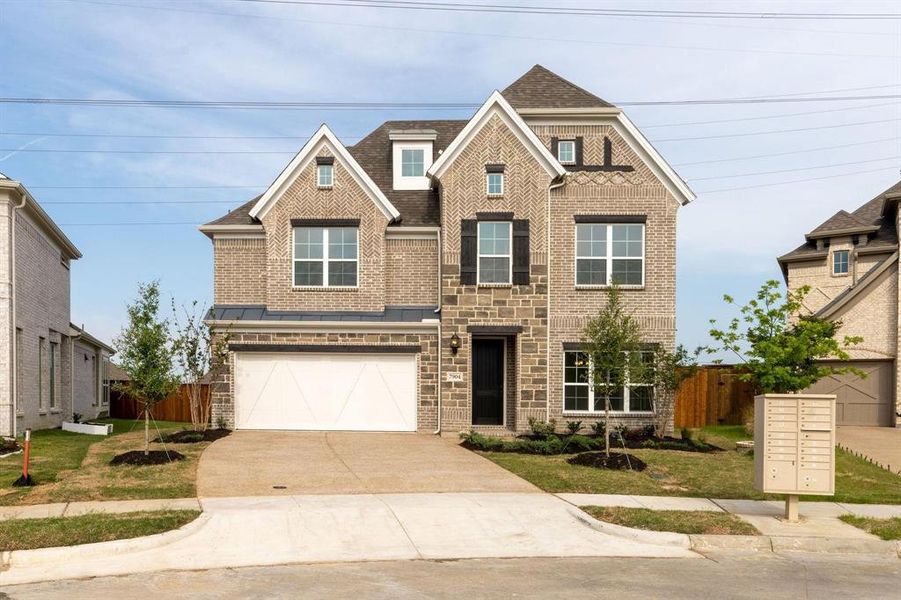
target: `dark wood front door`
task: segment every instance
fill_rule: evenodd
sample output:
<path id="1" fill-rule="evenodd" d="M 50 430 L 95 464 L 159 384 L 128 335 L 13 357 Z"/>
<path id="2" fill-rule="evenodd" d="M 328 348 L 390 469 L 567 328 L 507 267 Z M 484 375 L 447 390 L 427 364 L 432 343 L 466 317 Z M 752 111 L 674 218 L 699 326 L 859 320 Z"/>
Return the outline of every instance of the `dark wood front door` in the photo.
<path id="1" fill-rule="evenodd" d="M 472 423 L 476 425 L 504 425 L 504 340 L 496 339 L 476 339 L 472 341 L 472 390 L 473 394 L 472 405 Z"/>

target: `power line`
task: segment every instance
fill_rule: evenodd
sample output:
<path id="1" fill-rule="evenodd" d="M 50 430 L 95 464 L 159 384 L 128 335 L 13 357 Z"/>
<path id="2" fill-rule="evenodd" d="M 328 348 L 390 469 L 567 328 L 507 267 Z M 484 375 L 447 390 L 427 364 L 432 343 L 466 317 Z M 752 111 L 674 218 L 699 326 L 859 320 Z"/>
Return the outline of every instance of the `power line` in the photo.
<path id="1" fill-rule="evenodd" d="M 863 170 L 849 172 L 837 174 L 775 182 L 744 186 L 697 191 L 698 195 L 734 191 L 740 191 L 767 187 L 771 187 L 791 184 L 845 177 L 853 175 L 883 172 L 890 170 L 895 171 L 896 167 L 892 166 L 875 169 Z"/>
<path id="2" fill-rule="evenodd" d="M 690 179 L 694 182 L 699 181 L 717 180 L 776 174 L 812 170 L 844 166 L 866 164 L 891 160 L 898 160 L 901 156 L 892 156 L 882 158 L 820 165 L 767 171 L 749 172 L 736 174 L 717 176 L 694 178 Z"/>
<path id="3" fill-rule="evenodd" d="M 111 222 L 77 223 L 60 223 L 59 227 L 98 226 L 160 226 L 191 225 L 198 226 L 199 224 L 191 221 L 183 222 L 151 222 L 143 221 L 141 222 Z"/>
<path id="4" fill-rule="evenodd" d="M 176 100 L 114 99 L 0 97 L 0 104 L 145 108 L 194 108 L 219 109 L 300 110 L 348 109 L 362 110 L 469 109 L 480 107 L 480 103 L 430 102 L 344 102 L 322 101 L 313 102 L 285 101 L 222 101 Z M 677 100 L 621 101 L 613 103 L 619 106 L 684 106 L 707 105 L 734 105 L 853 101 L 892 100 L 901 99 L 901 94 L 877 94 L 873 95 L 827 96 L 776 96 L 748 98 L 689 99 Z"/>
<path id="5" fill-rule="evenodd" d="M 99 186 L 67 185 L 62 185 L 40 186 L 29 185 L 28 189 L 129 189 L 139 190 L 144 189 L 151 189 L 155 190 L 166 189 L 184 189 L 188 190 L 211 189 L 251 189 L 265 187 L 260 185 L 190 185 L 160 186 L 138 185 L 103 185 Z M 42 204 L 53 204 L 53 202 L 42 202 Z"/>
<path id="6" fill-rule="evenodd" d="M 223 200 L 163 200 L 137 201 L 133 200 L 115 201 L 82 201 L 78 200 L 74 201 L 42 201 L 41 205 L 170 205 L 192 205 L 215 204 L 233 204 L 236 202 L 232 199 L 227 199 Z"/>
<path id="7" fill-rule="evenodd" d="M 738 157 L 716 159 L 681 163 L 677 163 L 672 166 L 677 167 L 686 167 L 690 166 L 714 164 L 728 162 L 741 161 L 765 158 L 771 158 L 797 154 L 806 154 L 812 152 L 825 150 L 840 149 L 864 145 L 893 141 L 900 141 L 901 137 L 892 137 L 873 140 L 827 146 L 823 146 L 783 152 L 753 155 L 749 155 Z"/>
<path id="8" fill-rule="evenodd" d="M 901 117 L 892 119 L 863 121 L 848 123 L 788 129 L 770 130 L 751 132 L 688 137 L 657 139 L 651 140 L 655 143 L 708 140 L 776 134 L 791 133 L 860 126 L 871 124 L 883 124 L 901 121 Z"/>
<path id="9" fill-rule="evenodd" d="M 901 13 L 859 13 L 794 12 L 706 11 L 645 9 L 597 8 L 583 8 L 568 6 L 550 6 L 503 4 L 468 4 L 457 2 L 442 2 L 424 1 L 414 2 L 398 0 L 316 0 L 230 0 L 234 2 L 257 4 L 322 6 L 358 8 L 394 9 L 428 11 L 465 12 L 512 14 L 564 15 L 577 16 L 615 16 L 705 19 L 762 19 L 785 20 L 874 20 L 901 19 Z"/>

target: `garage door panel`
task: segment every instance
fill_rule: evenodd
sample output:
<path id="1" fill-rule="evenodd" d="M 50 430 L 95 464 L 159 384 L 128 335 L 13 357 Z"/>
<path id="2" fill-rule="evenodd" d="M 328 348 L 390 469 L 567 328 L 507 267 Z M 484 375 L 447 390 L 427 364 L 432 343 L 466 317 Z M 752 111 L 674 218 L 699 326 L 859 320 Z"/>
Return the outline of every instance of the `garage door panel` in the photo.
<path id="1" fill-rule="evenodd" d="M 865 374 L 863 378 L 852 372 L 827 376 L 807 390 L 811 393 L 832 394 L 836 395 L 836 424 L 843 425 L 886 426 L 892 425 L 894 406 L 894 364 L 887 361 L 863 361 L 847 363 L 825 363 L 836 368 L 845 368 L 851 366 Z"/>
<path id="2" fill-rule="evenodd" d="M 376 431 L 416 431 L 416 356 L 409 354 L 271 354 L 243 353 L 236 356 L 235 398 L 236 428 L 243 429 L 353 430 Z"/>

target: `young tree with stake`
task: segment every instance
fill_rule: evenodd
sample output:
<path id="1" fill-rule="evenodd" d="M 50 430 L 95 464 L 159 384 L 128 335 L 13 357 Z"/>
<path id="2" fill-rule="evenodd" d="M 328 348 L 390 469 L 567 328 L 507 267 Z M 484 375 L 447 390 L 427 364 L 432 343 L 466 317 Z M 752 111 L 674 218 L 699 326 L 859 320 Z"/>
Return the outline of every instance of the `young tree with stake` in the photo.
<path id="1" fill-rule="evenodd" d="M 145 284 L 139 284 L 138 295 L 134 302 L 127 306 L 128 322 L 114 343 L 121 368 L 128 376 L 130 381 L 126 384 L 117 384 L 117 389 L 134 397 L 141 403 L 145 428 L 144 456 L 149 455 L 151 409 L 177 389 L 180 382 L 173 372 L 173 349 L 169 339 L 168 322 L 159 318 L 159 307 L 160 293 L 158 280 Z"/>

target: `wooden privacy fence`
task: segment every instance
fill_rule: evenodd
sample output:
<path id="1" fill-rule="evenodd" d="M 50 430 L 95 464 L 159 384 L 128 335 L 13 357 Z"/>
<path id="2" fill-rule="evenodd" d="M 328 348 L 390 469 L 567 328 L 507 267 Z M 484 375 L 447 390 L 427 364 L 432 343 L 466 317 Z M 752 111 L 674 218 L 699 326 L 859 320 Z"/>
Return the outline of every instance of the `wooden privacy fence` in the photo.
<path id="1" fill-rule="evenodd" d="M 187 385 L 181 385 L 178 390 L 152 408 L 151 415 L 158 420 L 187 422 L 191 421 L 190 403 Z M 139 401 L 125 393 L 112 390 L 110 394 L 110 416 L 114 418 L 131 419 L 136 419 L 142 416 L 142 405 Z M 203 402 L 210 403 L 210 384 L 201 384 L 201 398 Z"/>
<path id="2" fill-rule="evenodd" d="M 676 395 L 674 411 L 674 427 L 701 427 L 706 425 L 729 424 L 743 424 L 742 416 L 747 407 L 752 407 L 754 402 L 754 389 L 752 384 L 739 379 L 742 370 L 734 366 L 718 365 L 701 366 L 697 372 L 683 383 Z"/>

